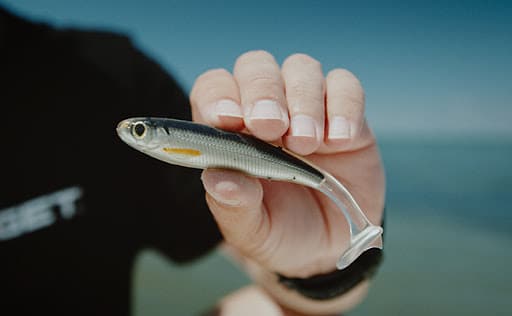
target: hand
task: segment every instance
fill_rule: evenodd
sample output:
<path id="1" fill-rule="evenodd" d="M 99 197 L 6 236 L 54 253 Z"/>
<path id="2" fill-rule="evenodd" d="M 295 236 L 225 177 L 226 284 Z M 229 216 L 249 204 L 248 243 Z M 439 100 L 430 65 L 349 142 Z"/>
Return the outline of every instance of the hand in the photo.
<path id="1" fill-rule="evenodd" d="M 333 69 L 325 78 L 320 63 L 311 57 L 301 54 L 290 55 L 280 68 L 271 54 L 264 51 L 251 51 L 240 56 L 235 63 L 233 74 L 223 69 L 210 70 L 198 77 L 191 93 L 193 120 L 227 130 L 247 132 L 263 140 L 280 144 L 311 161 L 334 175 L 348 188 L 371 222 L 380 224 L 384 203 L 385 183 L 383 169 L 375 139 L 364 119 L 364 92 L 358 79 L 349 71 L 342 69 Z M 340 211 L 322 194 L 314 190 L 290 183 L 270 181 L 252 178 L 237 172 L 224 170 L 204 170 L 202 178 L 207 193 L 206 200 L 228 244 L 264 269 L 291 277 L 304 277 L 333 271 L 338 258 L 349 245 L 348 224 Z"/>

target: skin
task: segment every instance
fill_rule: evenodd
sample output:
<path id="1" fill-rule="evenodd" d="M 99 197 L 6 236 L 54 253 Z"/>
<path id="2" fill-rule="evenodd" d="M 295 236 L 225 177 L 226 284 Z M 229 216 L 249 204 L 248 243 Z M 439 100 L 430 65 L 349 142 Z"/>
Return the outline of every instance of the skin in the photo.
<path id="1" fill-rule="evenodd" d="M 224 69 L 212 69 L 198 76 L 190 96 L 194 121 L 233 131 L 244 131 L 266 141 L 279 144 L 312 161 L 335 176 L 350 190 L 371 222 L 380 223 L 384 205 L 385 187 L 384 171 L 375 139 L 364 118 L 364 92 L 360 82 L 352 73 L 344 69 L 334 69 L 324 75 L 320 62 L 305 54 L 290 55 L 280 67 L 272 55 L 264 51 L 251 51 L 239 56 L 232 73 Z M 305 277 L 333 271 L 338 257 L 348 245 L 348 223 L 326 197 L 314 190 L 288 183 L 267 181 L 248 177 L 238 172 L 222 170 L 204 170 L 202 179 L 206 192 L 206 200 L 224 236 L 228 252 L 241 263 L 256 282 L 266 292 L 253 301 L 255 306 L 265 301 L 262 297 L 268 298 L 280 307 L 282 316 L 294 313 L 317 314 L 336 313 L 350 309 L 364 297 L 368 284 L 363 284 L 343 296 L 327 301 L 313 301 L 285 288 L 276 281 L 275 272 L 291 277 Z M 233 295 L 223 302 L 240 297 L 247 299 L 250 295 Z"/>

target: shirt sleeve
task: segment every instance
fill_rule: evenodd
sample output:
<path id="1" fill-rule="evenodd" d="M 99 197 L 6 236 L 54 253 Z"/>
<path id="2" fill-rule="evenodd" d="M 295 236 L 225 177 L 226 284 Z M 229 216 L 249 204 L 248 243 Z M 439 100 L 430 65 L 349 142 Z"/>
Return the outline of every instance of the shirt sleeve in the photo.
<path id="1" fill-rule="evenodd" d="M 200 178 L 200 170 L 174 166 L 149 157 L 135 151 L 117 139 L 111 147 L 114 155 L 118 155 L 119 163 L 115 167 L 123 180 L 115 184 L 123 204 L 122 218 L 129 219 L 132 228 L 130 238 L 140 247 L 153 247 L 163 252 L 175 261 L 181 262 L 193 259 L 212 249 L 221 239 L 221 235 L 204 199 L 204 191 Z M 85 41 L 95 41 L 94 46 L 89 42 L 80 50 L 86 59 L 93 61 L 98 68 L 102 69 L 111 77 L 119 92 L 127 96 L 122 98 L 124 104 L 117 104 L 110 109 L 110 120 L 114 123 L 126 118 L 145 116 L 168 117 L 186 120 L 191 120 L 189 101 L 183 90 L 171 76 L 158 64 L 135 47 L 124 37 L 101 39 L 96 34 Z"/>

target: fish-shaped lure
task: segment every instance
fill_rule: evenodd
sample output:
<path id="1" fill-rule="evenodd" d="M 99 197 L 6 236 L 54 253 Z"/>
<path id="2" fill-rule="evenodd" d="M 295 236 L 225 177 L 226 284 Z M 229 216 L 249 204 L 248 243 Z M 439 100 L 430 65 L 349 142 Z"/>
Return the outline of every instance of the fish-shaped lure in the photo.
<path id="1" fill-rule="evenodd" d="M 315 189 L 323 193 L 331 199 L 344 215 L 350 225 L 350 246 L 340 257 L 337 263 L 337 269 L 344 269 L 365 251 L 371 248 L 382 248 L 382 228 L 371 223 L 364 214 L 348 190 L 336 179 L 332 175 L 282 148 L 275 146 L 243 133 L 230 132 L 191 122 L 165 118 L 130 118 L 118 123 L 117 132 L 121 139 L 132 147 L 150 156 L 168 163 L 187 167 L 203 169 L 210 168 L 220 168 L 240 171 L 252 176 L 265 179 L 292 182 Z"/>

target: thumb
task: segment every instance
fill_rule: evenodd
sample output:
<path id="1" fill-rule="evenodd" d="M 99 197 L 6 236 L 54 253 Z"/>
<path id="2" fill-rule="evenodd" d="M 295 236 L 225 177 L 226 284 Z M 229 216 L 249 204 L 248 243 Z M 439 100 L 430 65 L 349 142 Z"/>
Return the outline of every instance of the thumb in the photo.
<path id="1" fill-rule="evenodd" d="M 226 241 L 235 246 L 243 252 L 250 253 L 254 253 L 264 241 L 268 235 L 270 227 L 268 214 L 263 204 L 263 189 L 259 180 L 245 175 L 239 172 L 226 170 L 212 169 L 204 170 L 201 178 L 206 191 L 206 201 Z"/>

